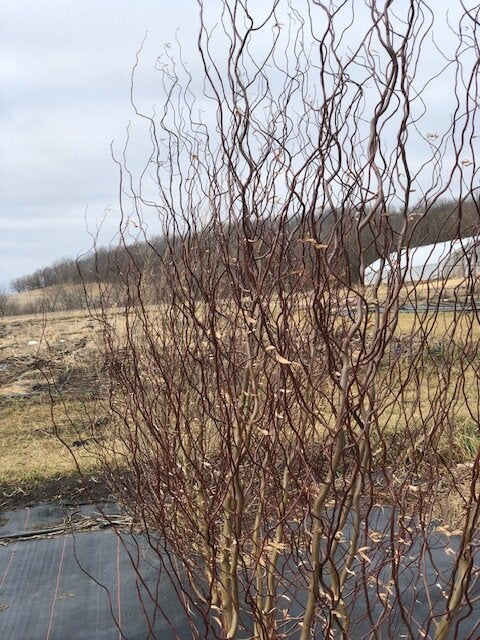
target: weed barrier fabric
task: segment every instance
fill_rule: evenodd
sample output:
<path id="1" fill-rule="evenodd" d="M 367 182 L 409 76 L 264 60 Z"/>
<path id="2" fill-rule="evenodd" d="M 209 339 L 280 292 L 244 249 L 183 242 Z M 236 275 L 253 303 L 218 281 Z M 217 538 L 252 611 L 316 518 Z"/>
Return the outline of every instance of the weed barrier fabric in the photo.
<path id="1" fill-rule="evenodd" d="M 33 533 L 62 525 L 72 519 L 91 518 L 99 518 L 105 521 L 105 517 L 119 515 L 119 511 L 115 503 L 105 503 L 101 505 L 89 504 L 66 506 L 53 503 L 49 504 L 40 504 L 29 508 L 8 510 L 0 515 L 0 541 L 5 538 L 26 533 Z"/>
<path id="2" fill-rule="evenodd" d="M 145 543 L 142 547 L 129 535 L 118 536 L 110 531 L 95 531 L 86 533 L 66 534 L 53 538 L 16 542 L 0 549 L 0 576 L 0 639 L 5 640 L 110 640 L 116 639 L 141 640 L 148 638 L 174 638 L 171 630 L 160 616 L 154 617 L 154 606 L 143 585 L 138 579 L 126 549 L 135 554 L 140 546 L 139 570 L 147 587 L 158 593 L 158 600 L 166 612 L 173 615 L 175 626 L 182 637 L 189 638 L 191 634 L 176 596 L 166 577 L 157 585 L 160 573 L 154 557 L 150 558 Z M 140 603 L 139 594 L 143 601 L 143 608 Z"/>
<path id="3" fill-rule="evenodd" d="M 125 533 L 117 534 L 111 528 L 84 532 L 66 533 L 47 538 L 13 539 L 7 544 L 0 545 L 0 640 L 168 640 L 172 639 L 189 640 L 194 637 L 176 593 L 144 536 Z M 60 507 L 45 505 L 29 509 L 5 513 L 0 536 L 24 531 L 41 530 L 58 523 L 66 513 Z M 405 600 L 415 612 L 416 620 L 427 620 L 430 614 L 429 601 L 417 580 L 418 558 L 422 541 L 418 539 L 403 560 L 399 578 L 405 591 Z M 434 589 L 444 587 L 453 568 L 452 556 L 445 553 L 445 541 L 442 535 L 432 532 L 430 543 L 431 564 L 425 567 L 425 581 Z M 470 638 L 478 640 L 478 628 L 474 631 L 480 616 L 480 588 L 478 556 L 473 572 L 477 581 L 470 594 L 474 599 L 473 609 L 465 607 L 457 618 L 466 617 L 457 628 L 453 625 L 449 638 L 460 640 Z M 364 603 L 360 597 L 355 603 L 352 612 L 356 621 L 351 634 L 351 640 L 371 638 L 371 629 Z M 383 638 L 406 637 L 399 617 L 394 637 L 392 628 L 377 629 Z M 374 520 L 377 529 L 382 529 L 388 522 L 388 514 L 378 511 Z M 241 639 L 251 638 L 251 623 L 242 615 L 245 631 L 238 633 Z M 92 505 L 81 507 L 84 515 L 96 514 L 96 508 Z M 388 581 L 389 567 L 379 567 L 379 577 Z M 288 562 L 283 568 L 295 576 L 297 568 Z M 298 601 L 293 614 L 302 615 L 302 602 Z M 450 540 L 451 547 L 456 548 L 458 541 Z M 110 512 L 115 513 L 114 506 L 108 506 Z M 379 599 L 375 607 L 381 608 L 382 604 Z M 323 638 L 317 631 L 315 638 Z M 169 623 L 165 620 L 164 613 L 169 617 Z"/>
<path id="4" fill-rule="evenodd" d="M 121 640 L 170 639 L 176 637 L 171 628 L 155 607 L 152 595 L 171 619 L 172 624 L 181 638 L 191 638 L 192 634 L 182 608 L 167 576 L 160 570 L 158 558 L 149 547 L 145 538 L 127 533 L 117 534 L 110 529 L 61 534 L 54 537 L 13 540 L 0 546 L 0 640 Z M 0 535 L 14 535 L 21 532 L 47 529 L 59 523 L 65 513 L 60 507 L 44 505 L 30 509 L 9 512 L 2 517 L 6 521 L 0 529 Z M 87 515 L 95 509 L 87 506 L 81 509 Z M 140 580 L 132 562 L 132 558 L 140 575 Z"/>

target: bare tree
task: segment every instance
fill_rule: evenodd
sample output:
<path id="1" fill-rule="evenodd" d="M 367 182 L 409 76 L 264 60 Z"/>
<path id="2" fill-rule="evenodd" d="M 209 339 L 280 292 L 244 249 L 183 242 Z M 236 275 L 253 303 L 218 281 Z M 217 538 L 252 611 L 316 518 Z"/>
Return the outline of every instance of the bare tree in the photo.
<path id="1" fill-rule="evenodd" d="M 0 317 L 4 317 L 9 311 L 9 301 L 8 296 L 4 288 L 0 288 Z"/>
<path id="2" fill-rule="evenodd" d="M 112 435 L 99 454 L 120 498 L 141 523 L 187 613 L 193 637 L 242 638 L 475 638 L 479 636 L 478 607 L 479 433 L 479 332 L 473 267 L 460 278 L 410 282 L 400 252 L 411 249 L 421 222 L 446 194 L 456 201 L 447 221 L 462 230 L 462 212 L 468 205 L 472 221 L 478 219 L 478 168 L 474 140 L 478 124 L 479 10 L 458 2 L 458 21 L 448 34 L 455 50 L 436 52 L 453 100 L 453 119 L 440 131 L 431 131 L 427 94 L 438 73 L 425 70 L 434 15 L 426 2 L 306 2 L 301 6 L 274 0 L 267 11 L 251 10 L 240 0 L 222 0 L 214 17 L 200 0 L 198 47 L 204 77 L 195 77 L 169 44 L 157 64 L 166 102 L 151 115 L 136 107 L 132 76 L 132 100 L 137 116 L 148 121 L 152 147 L 145 169 L 138 182 L 127 165 L 128 149 L 117 161 L 121 184 L 122 237 L 133 258 L 120 274 L 125 302 L 122 316 L 111 314 L 108 298 L 96 316 L 103 322 Z M 142 229 L 146 209 L 156 210 L 164 241 L 153 245 L 150 269 L 143 269 L 129 247 L 130 228 Z M 373 247 L 383 262 L 372 285 L 363 285 Z M 456 301 L 453 312 L 445 312 L 440 305 L 451 295 Z M 455 521 L 456 537 L 444 524 Z"/>

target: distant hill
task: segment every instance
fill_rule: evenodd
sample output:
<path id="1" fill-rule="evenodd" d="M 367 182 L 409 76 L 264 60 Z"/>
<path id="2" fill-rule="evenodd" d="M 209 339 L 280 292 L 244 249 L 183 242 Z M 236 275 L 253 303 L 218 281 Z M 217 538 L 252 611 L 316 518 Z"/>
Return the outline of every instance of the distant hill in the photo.
<path id="1" fill-rule="evenodd" d="M 30 274 L 16 278 L 11 281 L 11 289 L 18 293 L 37 290 L 60 285 L 79 285 L 92 282 L 112 282 L 116 280 L 119 272 L 133 262 L 142 268 L 147 260 L 153 256 L 156 251 L 161 251 L 163 240 L 159 238 L 152 238 L 148 244 L 141 242 L 128 246 L 119 246 L 111 248 L 102 247 L 86 256 L 79 259 L 66 258 L 55 261 L 52 265 L 40 268 Z"/>
<path id="2" fill-rule="evenodd" d="M 19 296 L 0 296 L 0 314 L 27 313 L 37 312 L 40 308 L 50 311 L 60 311 L 83 308 L 86 304 L 84 286 L 93 301 L 95 288 L 100 282 L 111 286 L 111 299 L 120 302 L 123 288 L 130 275 L 148 271 L 150 277 L 154 279 L 162 265 L 159 257 L 165 250 L 165 238 L 155 237 L 146 242 L 138 242 L 129 246 L 121 245 L 111 248 L 101 248 L 78 260 L 67 258 L 58 260 L 51 265 L 15 279 L 10 283 L 12 288 Z M 399 212 L 377 213 L 358 238 L 356 221 L 359 211 L 333 212 L 317 216 L 317 238 L 326 242 L 337 229 L 345 240 L 340 257 L 335 267 L 344 271 L 347 279 L 354 282 L 358 279 L 360 254 L 364 256 L 365 264 L 369 264 L 382 255 L 389 253 L 397 246 L 398 236 L 406 221 L 407 227 L 406 238 L 410 246 L 418 246 L 477 234 L 480 228 L 480 204 L 471 200 L 460 204 L 454 201 L 442 201 L 423 211 L 409 211 L 407 218 Z M 273 235 L 275 224 L 262 221 L 262 233 Z M 293 219 L 290 224 L 293 231 L 297 221 Z M 290 246 L 294 247 L 299 243 L 292 242 Z"/>

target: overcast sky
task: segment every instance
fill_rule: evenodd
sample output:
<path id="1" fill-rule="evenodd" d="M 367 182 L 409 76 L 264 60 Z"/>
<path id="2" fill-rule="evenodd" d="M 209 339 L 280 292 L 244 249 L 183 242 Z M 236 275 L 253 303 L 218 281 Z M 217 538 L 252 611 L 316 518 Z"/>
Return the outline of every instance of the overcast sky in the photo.
<path id="1" fill-rule="evenodd" d="M 142 74 L 148 78 L 145 100 L 155 102 L 154 62 L 165 42 L 173 39 L 177 26 L 190 41 L 196 32 L 197 4 L 192 0 L 171 1 L 160 0 L 0 0 L 0 76 L 1 86 L 0 141 L 0 286 L 21 275 L 63 256 L 76 256 L 92 244 L 86 229 L 85 211 L 91 228 L 109 205 L 115 207 L 118 180 L 116 170 L 110 156 L 111 139 L 123 140 L 127 123 L 132 114 L 129 99 L 130 75 L 136 52 L 146 32 L 148 36 L 142 59 Z M 104 239 L 112 234 L 117 221 L 112 217 L 110 225 L 107 218 Z"/>
<path id="2" fill-rule="evenodd" d="M 159 80 L 154 68 L 155 61 L 166 42 L 173 41 L 177 27 L 187 59 L 194 59 L 198 10 L 196 0 L 0 0 L 0 286 L 7 284 L 14 277 L 28 273 L 63 256 L 75 257 L 90 247 L 91 239 L 88 232 L 110 207 L 115 210 L 117 202 L 118 174 L 110 155 L 110 143 L 114 138 L 119 144 L 124 140 L 126 126 L 132 114 L 129 98 L 130 76 L 136 52 L 146 32 L 148 36 L 141 57 L 138 90 L 139 100 L 146 105 L 158 102 Z M 106 241 L 113 235 L 117 222 L 115 213 L 107 214 L 102 239 Z M 452 3 L 444 0 L 445 9 Z"/>

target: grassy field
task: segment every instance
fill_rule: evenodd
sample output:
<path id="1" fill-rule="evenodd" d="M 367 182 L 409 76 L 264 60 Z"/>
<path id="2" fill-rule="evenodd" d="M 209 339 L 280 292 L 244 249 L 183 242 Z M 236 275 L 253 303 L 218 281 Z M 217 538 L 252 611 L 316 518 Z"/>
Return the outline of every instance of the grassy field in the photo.
<path id="1" fill-rule="evenodd" d="M 2 443 L 0 450 L 0 502 L 12 496 L 38 495 L 41 488 L 51 486 L 50 494 L 61 493 L 63 484 L 71 491 L 70 481 L 78 479 L 78 461 L 85 473 L 95 479 L 99 471 L 97 457 L 87 444 L 92 437 L 92 425 L 106 420 L 103 403 L 105 374 L 102 368 L 100 325 L 84 311 L 32 316 L 25 315 L 6 318 L 0 321 L 0 435 Z M 435 403 L 435 390 L 442 381 L 442 349 L 453 342 L 462 342 L 468 334 L 470 343 L 480 342 L 480 325 L 475 315 L 446 312 L 435 316 L 429 313 L 400 315 L 396 331 L 398 339 L 415 340 L 415 335 L 428 333 L 427 350 L 436 361 L 430 372 L 428 364 L 422 372 L 423 385 L 409 385 L 402 397 L 402 407 L 396 399 L 392 404 L 392 412 L 385 414 L 385 427 L 393 433 L 408 421 L 414 422 L 421 411 Z M 462 372 L 467 383 L 465 392 L 456 403 L 455 431 L 446 433 L 441 449 L 455 465 L 471 464 L 480 444 L 480 431 L 467 409 L 479 400 L 478 377 L 474 363 Z M 452 368 L 442 384 L 453 385 L 457 374 Z M 395 395 L 396 380 L 390 390 Z M 68 450 L 68 446 L 75 454 L 75 458 Z M 389 383 L 387 373 L 384 382 Z"/>
<path id="2" fill-rule="evenodd" d="M 0 450 L 0 501 L 13 495 L 20 497 L 36 491 L 52 482 L 52 492 L 61 491 L 62 480 L 78 476 L 76 462 L 57 436 L 70 446 L 89 435 L 89 426 L 97 420 L 98 372 L 98 334 L 95 325 L 85 312 L 51 313 L 47 319 L 41 316 L 22 316 L 6 318 L 0 322 L 0 436 L 2 443 Z M 85 449 L 74 445 L 76 455 L 86 473 L 97 472 L 96 458 Z"/>

